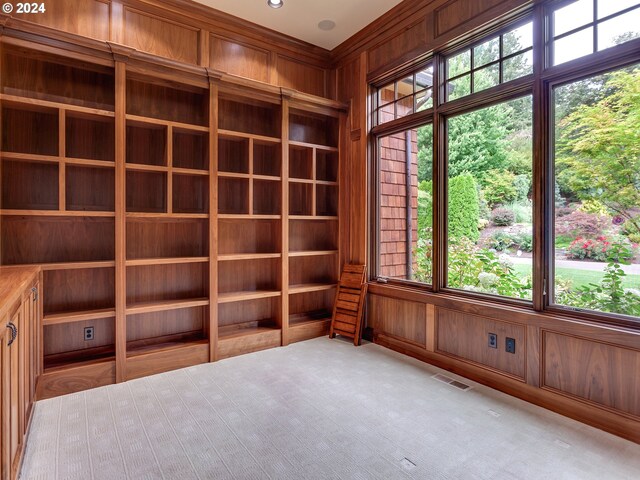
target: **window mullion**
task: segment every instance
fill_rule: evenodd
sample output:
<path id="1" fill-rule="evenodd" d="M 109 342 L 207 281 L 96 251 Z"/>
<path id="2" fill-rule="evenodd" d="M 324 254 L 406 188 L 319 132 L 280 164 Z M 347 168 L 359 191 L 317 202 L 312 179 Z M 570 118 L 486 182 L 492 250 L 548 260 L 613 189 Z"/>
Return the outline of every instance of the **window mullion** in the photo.
<path id="1" fill-rule="evenodd" d="M 445 98 L 446 80 L 446 60 L 440 55 L 435 55 L 433 65 L 433 101 L 434 109 L 433 120 L 432 179 L 433 187 L 432 191 L 433 213 L 432 223 L 433 227 L 432 236 L 432 285 L 435 293 L 443 289 L 446 284 L 446 172 L 446 155 L 443 149 L 446 141 L 445 125 L 439 108 Z"/>

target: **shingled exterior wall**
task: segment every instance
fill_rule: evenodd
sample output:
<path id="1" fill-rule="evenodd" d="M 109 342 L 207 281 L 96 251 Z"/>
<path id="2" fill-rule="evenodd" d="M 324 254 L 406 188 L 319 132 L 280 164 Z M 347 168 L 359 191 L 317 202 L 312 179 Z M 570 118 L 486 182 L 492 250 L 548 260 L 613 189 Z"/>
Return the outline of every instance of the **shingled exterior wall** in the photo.
<path id="1" fill-rule="evenodd" d="M 418 176 L 417 153 L 417 130 L 411 130 L 380 138 L 380 230 L 379 271 L 381 276 L 407 279 L 406 252 L 406 194 L 406 134 L 411 136 L 411 191 L 411 211 L 412 250 L 415 249 L 417 237 L 417 196 Z"/>

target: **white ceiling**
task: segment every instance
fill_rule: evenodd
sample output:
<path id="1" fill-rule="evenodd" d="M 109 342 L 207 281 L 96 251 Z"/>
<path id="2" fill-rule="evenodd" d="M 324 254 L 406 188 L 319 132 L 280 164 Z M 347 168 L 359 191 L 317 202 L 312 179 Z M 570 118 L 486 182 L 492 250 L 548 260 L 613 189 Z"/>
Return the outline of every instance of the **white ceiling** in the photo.
<path id="1" fill-rule="evenodd" d="M 267 4 L 267 0 L 193 0 L 197 2 L 318 46 L 331 50 L 402 1 L 400 0 L 284 0 L 284 6 L 278 9 L 270 8 Z M 337 24 L 332 31 L 324 31 L 318 28 L 318 23 L 323 20 L 331 20 Z"/>

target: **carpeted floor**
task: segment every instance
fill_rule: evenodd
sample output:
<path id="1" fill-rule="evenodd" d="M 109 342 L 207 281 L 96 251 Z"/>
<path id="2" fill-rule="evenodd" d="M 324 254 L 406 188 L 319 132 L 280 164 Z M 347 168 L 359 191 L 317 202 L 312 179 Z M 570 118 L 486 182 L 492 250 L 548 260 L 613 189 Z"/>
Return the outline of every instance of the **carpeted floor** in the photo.
<path id="1" fill-rule="evenodd" d="M 44 401 L 36 405 L 21 478 L 26 479 L 221 479 L 492 479 L 640 479 L 640 446 L 568 419 L 373 344 L 356 348 L 342 340 L 319 339 Z M 466 391 L 433 377 L 439 373 L 473 386 Z"/>

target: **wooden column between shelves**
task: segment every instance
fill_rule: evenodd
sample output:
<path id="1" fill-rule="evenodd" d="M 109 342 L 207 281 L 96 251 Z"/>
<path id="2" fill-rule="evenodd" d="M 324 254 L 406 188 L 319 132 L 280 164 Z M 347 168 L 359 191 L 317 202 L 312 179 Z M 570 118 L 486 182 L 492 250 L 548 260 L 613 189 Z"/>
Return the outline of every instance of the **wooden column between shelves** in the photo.
<path id="1" fill-rule="evenodd" d="M 249 158 L 248 172 L 249 177 L 248 200 L 248 212 L 250 216 L 254 214 L 254 174 L 253 170 L 254 156 L 253 148 L 254 150 L 254 139 L 249 137 L 249 152 L 248 150 Z"/>
<path id="2" fill-rule="evenodd" d="M 115 332 L 116 383 L 126 381 L 126 342 L 127 338 L 126 327 L 126 215 L 126 172 L 125 168 L 126 154 L 126 64 L 116 60 L 115 65 L 115 276 L 115 303 L 116 307 Z"/>
<path id="3" fill-rule="evenodd" d="M 58 186 L 59 202 L 59 210 L 62 212 L 66 211 L 66 166 L 65 162 L 66 156 L 66 112 L 63 108 L 58 110 L 59 118 L 59 140 L 58 144 L 59 168 L 59 182 Z"/>
<path id="4" fill-rule="evenodd" d="M 317 181 L 316 183 L 317 177 L 316 169 L 317 157 L 317 148 L 314 147 L 312 150 L 312 216 L 316 217 L 317 213 Z"/>
<path id="5" fill-rule="evenodd" d="M 209 312 L 209 335 L 210 361 L 216 361 L 218 357 L 218 266 L 218 180 L 217 174 L 218 170 L 218 86 L 210 76 L 209 109 L 209 222 L 209 296 L 210 301 Z"/>
<path id="6" fill-rule="evenodd" d="M 281 139 L 282 137 L 282 168 L 281 189 L 282 193 L 281 212 L 281 248 L 282 256 L 281 289 L 281 321 L 282 345 L 285 346 L 289 344 L 289 100 L 283 96 L 281 112 L 282 116 Z"/>
<path id="7" fill-rule="evenodd" d="M 166 147 L 167 157 L 166 161 L 167 167 L 167 180 L 166 210 L 168 214 L 173 214 L 173 126 L 168 124 L 167 129 Z"/>

